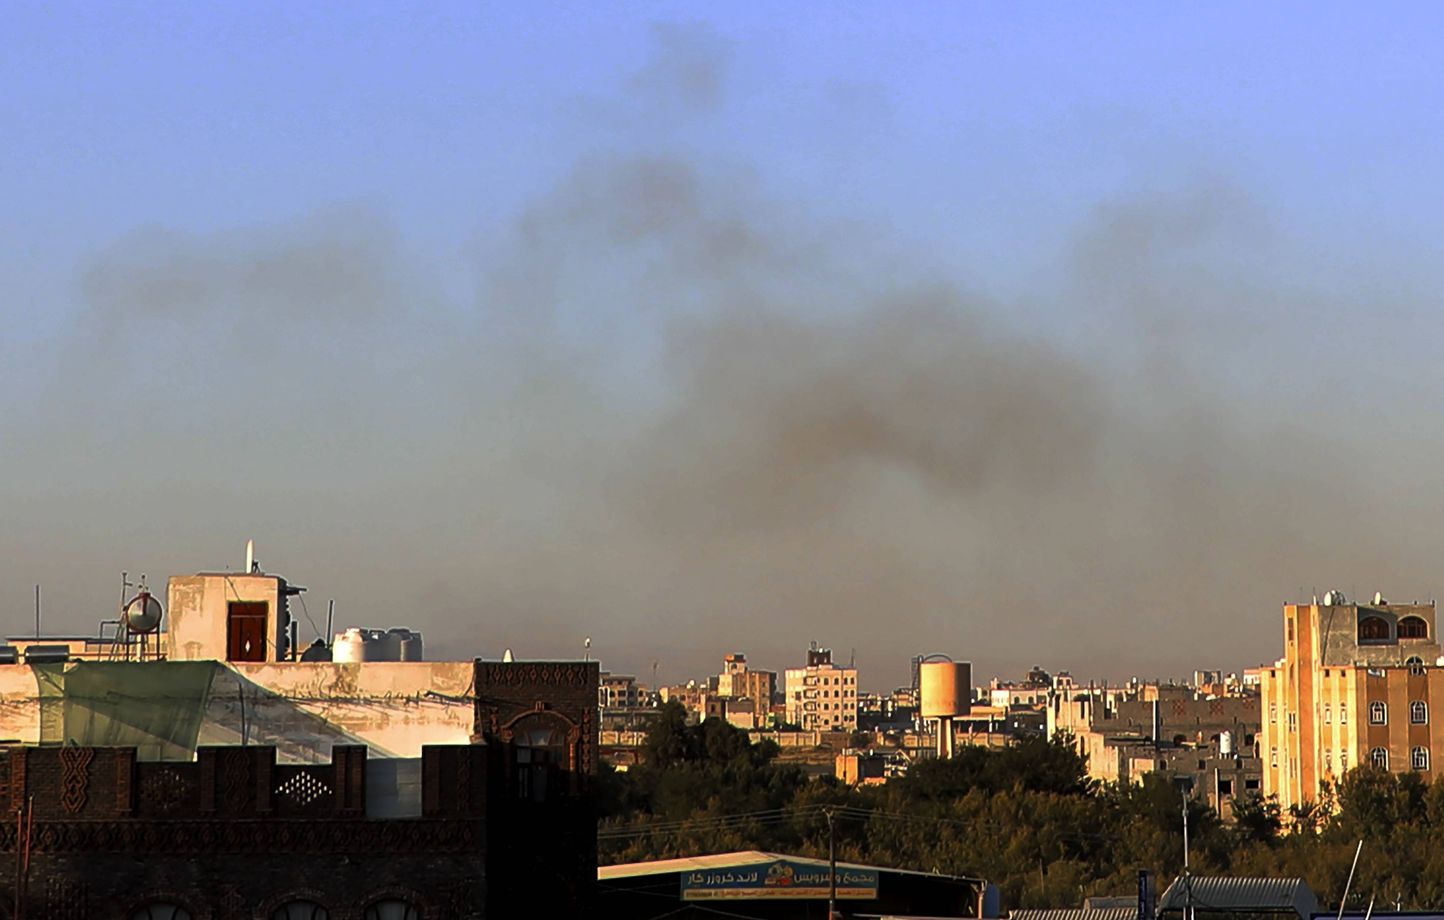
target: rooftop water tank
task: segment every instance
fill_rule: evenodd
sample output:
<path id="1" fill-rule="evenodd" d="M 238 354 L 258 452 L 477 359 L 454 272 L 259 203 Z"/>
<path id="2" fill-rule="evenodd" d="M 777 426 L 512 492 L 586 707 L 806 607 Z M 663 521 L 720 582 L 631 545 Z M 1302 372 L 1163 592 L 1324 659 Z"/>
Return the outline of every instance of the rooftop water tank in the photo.
<path id="1" fill-rule="evenodd" d="M 1219 737 L 1219 751 L 1221 756 L 1227 757 L 1232 755 L 1233 751 L 1233 739 L 1231 731 L 1223 731 Z"/>
<path id="2" fill-rule="evenodd" d="M 407 629 L 401 638 L 399 661 L 424 661 L 424 654 L 422 634 Z"/>
<path id="3" fill-rule="evenodd" d="M 352 627 L 334 637 L 332 649 L 332 660 L 339 663 L 358 663 L 366 660 L 365 647 L 365 638 L 361 629 Z"/>
<path id="4" fill-rule="evenodd" d="M 132 633 L 145 634 L 154 632 L 160 625 L 162 614 L 161 604 L 150 593 L 142 591 L 125 606 L 123 616 L 127 629 Z"/>
<path id="5" fill-rule="evenodd" d="M 14 645 L 0 645 L 0 664 L 15 664 L 19 663 L 19 650 Z"/>
<path id="6" fill-rule="evenodd" d="M 365 639 L 365 655 L 364 660 L 369 662 L 380 661 L 394 661 L 399 659 L 400 639 L 378 629 L 369 629 L 364 631 Z"/>
<path id="7" fill-rule="evenodd" d="M 926 719 L 951 718 L 969 713 L 971 706 L 971 664 L 966 662 L 932 661 L 923 663 L 919 666 L 920 704 L 920 715 Z"/>
<path id="8" fill-rule="evenodd" d="M 25 659 L 27 664 L 40 664 L 63 663 L 69 660 L 71 650 L 65 645 L 31 645 L 25 649 Z"/>

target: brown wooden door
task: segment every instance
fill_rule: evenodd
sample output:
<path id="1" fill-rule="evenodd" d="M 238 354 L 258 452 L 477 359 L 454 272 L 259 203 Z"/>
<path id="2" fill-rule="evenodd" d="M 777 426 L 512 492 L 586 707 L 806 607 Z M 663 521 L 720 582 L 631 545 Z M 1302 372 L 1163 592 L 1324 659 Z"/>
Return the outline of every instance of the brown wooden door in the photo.
<path id="1" fill-rule="evenodd" d="M 231 602 L 228 606 L 227 641 L 227 661 L 261 662 L 266 660 L 266 629 L 268 606 L 265 602 Z"/>

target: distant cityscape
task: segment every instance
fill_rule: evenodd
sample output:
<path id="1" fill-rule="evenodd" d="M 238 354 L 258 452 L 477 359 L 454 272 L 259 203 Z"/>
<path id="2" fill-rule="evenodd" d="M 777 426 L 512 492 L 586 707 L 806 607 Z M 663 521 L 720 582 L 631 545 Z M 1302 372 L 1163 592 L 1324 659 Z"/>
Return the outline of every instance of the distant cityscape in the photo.
<path id="1" fill-rule="evenodd" d="M 128 584 L 125 607 L 94 636 L 13 636 L 0 650 L 0 801 L 18 820 L 0 831 L 0 844 L 18 856 L 9 896 L 36 916 L 195 919 L 216 903 L 282 920 L 348 909 L 367 920 L 509 915 L 545 904 L 546 915 L 631 916 L 594 911 L 599 892 L 646 900 L 648 878 L 674 873 L 682 899 L 770 899 L 764 876 L 806 881 L 791 896 L 846 897 L 901 909 L 934 904 L 928 916 L 998 916 L 997 892 L 986 880 L 958 874 L 921 882 L 907 867 L 819 862 L 816 856 L 744 851 L 598 866 L 597 784 L 659 767 L 649 757 L 736 757 L 741 750 L 775 750 L 775 761 L 741 760 L 834 790 L 883 789 L 928 765 L 982 752 L 1065 745 L 1101 789 L 1147 788 L 1154 777 L 1225 824 L 1272 801 L 1280 817 L 1308 815 L 1354 766 L 1432 779 L 1433 753 L 1444 740 L 1429 711 L 1444 675 L 1434 604 L 1357 603 L 1336 592 L 1282 609 L 1284 656 L 1271 665 L 1230 674 L 1201 669 L 1184 681 L 1084 682 L 1039 668 L 975 686 L 972 664 L 934 653 L 911 659 L 909 684 L 885 694 L 860 692 L 857 666 L 815 642 L 778 670 L 756 667 L 742 649 L 721 652 L 716 674 L 654 687 L 590 661 L 429 660 L 419 631 L 334 625 L 303 645 L 293 603 L 306 589 L 263 570 L 248 546 L 245 570 L 171 577 L 163 601 L 143 584 Z M 705 834 L 745 820 L 865 819 L 868 810 L 799 807 L 698 819 Z M 607 837 L 674 832 L 688 823 L 611 824 Z M 676 727 L 702 732 L 721 753 L 692 752 Z M 142 873 L 124 869 L 135 852 L 152 853 Z M 226 867 L 237 859 L 249 867 L 243 883 Z M 339 858 L 346 872 L 321 871 Z"/>

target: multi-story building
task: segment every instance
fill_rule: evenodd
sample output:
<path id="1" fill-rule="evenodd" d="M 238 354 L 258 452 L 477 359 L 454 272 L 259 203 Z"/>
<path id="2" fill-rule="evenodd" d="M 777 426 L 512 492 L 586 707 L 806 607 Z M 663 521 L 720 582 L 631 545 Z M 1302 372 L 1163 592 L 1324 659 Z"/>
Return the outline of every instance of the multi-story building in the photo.
<path id="1" fill-rule="evenodd" d="M 724 657 L 723 669 L 718 678 L 717 696 L 731 700 L 745 700 L 753 713 L 750 727 L 763 727 L 771 723 L 771 708 L 776 694 L 777 672 L 750 668 L 743 653 L 731 653 Z M 737 720 L 733 720 L 735 725 L 741 723 Z"/>
<path id="2" fill-rule="evenodd" d="M 1320 603 L 1283 605 L 1284 657 L 1260 673 L 1263 725 L 1260 739 L 1265 793 L 1276 795 L 1283 808 L 1317 800 L 1321 784 L 1336 780 L 1351 767 L 1370 765 L 1395 772 L 1417 771 L 1426 781 L 1432 778 L 1432 751 L 1444 749 L 1444 728 L 1431 717 L 1433 698 L 1444 698 L 1444 667 L 1437 666 L 1441 650 L 1436 633 L 1435 604 L 1391 604 L 1376 595 L 1374 604 L 1349 603 L 1337 592 L 1328 592 Z"/>
<path id="3" fill-rule="evenodd" d="M 598 693 L 598 704 L 603 710 L 634 709 L 641 705 L 641 691 L 634 676 L 601 672 Z"/>
<path id="4" fill-rule="evenodd" d="M 856 731 L 858 724 L 858 703 L 857 670 L 852 667 L 843 667 L 833 663 L 831 650 L 819 648 L 814 644 L 807 654 L 807 665 L 802 668 L 788 668 L 785 673 L 786 715 L 787 721 L 805 730 L 832 731 Z"/>
<path id="5" fill-rule="evenodd" d="M 722 697 L 737 697 L 746 696 L 746 676 L 749 671 L 745 655 L 741 653 L 731 653 L 724 656 L 723 669 L 718 678 L 718 695 Z"/>
<path id="6" fill-rule="evenodd" d="M 1071 737 L 1080 753 L 1086 756 L 1090 777 L 1106 783 L 1139 782 L 1147 772 L 1166 772 L 1206 800 L 1226 818 L 1231 816 L 1233 799 L 1260 791 L 1260 762 L 1258 757 L 1259 701 L 1253 694 L 1216 695 L 1196 687 L 1171 684 L 1134 684 L 1119 688 L 1073 686 L 1054 693 L 1047 711 L 1047 731 L 1050 737 L 1062 732 Z M 1204 687 L 1223 686 L 1210 680 Z"/>

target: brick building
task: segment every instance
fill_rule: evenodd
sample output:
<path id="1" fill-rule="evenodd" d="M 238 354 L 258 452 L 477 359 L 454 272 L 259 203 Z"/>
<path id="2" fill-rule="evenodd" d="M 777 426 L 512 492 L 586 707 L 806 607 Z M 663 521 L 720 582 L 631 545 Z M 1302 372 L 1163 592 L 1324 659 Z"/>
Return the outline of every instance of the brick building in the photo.
<path id="1" fill-rule="evenodd" d="M 329 763 L 279 763 L 274 745 L 199 747 L 193 761 L 140 759 L 134 747 L 23 745 L 0 752 L 0 806 L 11 817 L 28 805 L 32 824 L 22 833 L 13 819 L 0 823 L 0 917 L 13 918 L 18 882 L 22 917 L 52 920 L 240 920 L 421 920 L 517 916 L 573 916 L 586 914 L 595 884 L 595 818 L 589 798 L 597 741 L 595 662 L 473 662 L 472 744 L 422 746 L 415 783 L 394 780 L 395 758 L 370 759 L 365 745 L 335 745 Z M 29 856 L 29 872 L 17 872 L 17 847 Z"/>

